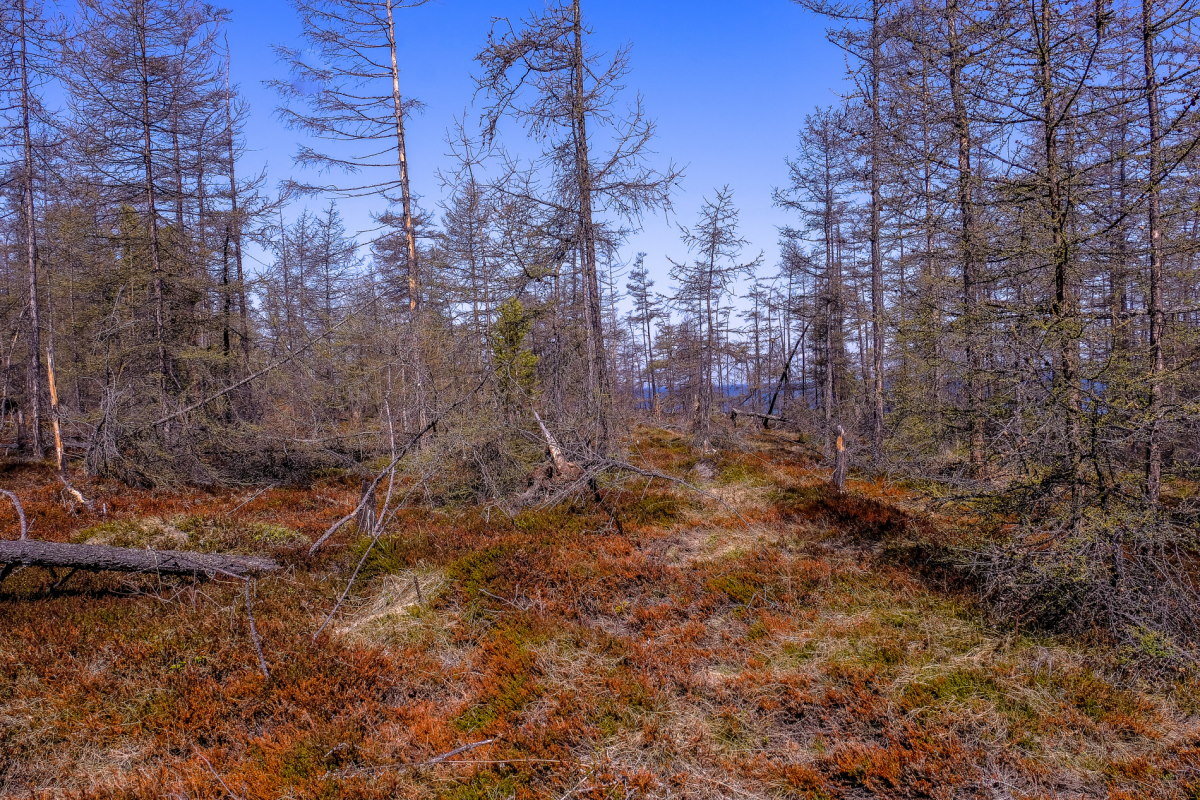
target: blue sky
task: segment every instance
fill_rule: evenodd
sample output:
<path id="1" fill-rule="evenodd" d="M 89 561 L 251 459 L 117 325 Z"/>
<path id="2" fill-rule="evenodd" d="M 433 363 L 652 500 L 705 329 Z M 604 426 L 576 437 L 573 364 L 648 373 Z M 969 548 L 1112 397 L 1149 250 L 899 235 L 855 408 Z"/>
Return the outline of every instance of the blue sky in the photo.
<path id="1" fill-rule="evenodd" d="M 777 228 L 787 217 L 771 203 L 771 190 L 785 177 L 783 159 L 794 151 L 796 131 L 814 106 L 834 102 L 843 85 L 843 56 L 824 39 L 824 22 L 788 0 L 753 0 L 741 3 L 710 0 L 585 0 L 585 14 L 595 33 L 591 46 L 610 52 L 622 44 L 632 44 L 629 92 L 640 92 L 659 132 L 655 147 L 661 161 L 673 160 L 687 170 L 675 201 L 675 219 L 646 219 L 644 231 L 628 243 L 626 259 L 642 249 L 664 289 L 666 256 L 684 257 L 675 225 L 694 221 L 701 199 L 717 186 L 729 183 L 741 210 L 743 235 L 752 242 L 747 254 L 763 251 L 768 267 L 777 261 Z M 539 0 L 433 0 L 427 6 L 399 11 L 403 89 L 426 105 L 410 122 L 409 151 L 415 189 L 426 208 L 434 208 L 442 193 L 435 172 L 446 163 L 446 131 L 456 117 L 472 110 L 474 56 L 485 41 L 493 16 L 523 17 Z M 261 82 L 284 75 L 271 45 L 296 43 L 300 28 L 288 0 L 225 0 L 233 12 L 229 30 L 234 78 L 252 109 L 246 132 L 248 164 L 267 164 L 273 181 L 289 175 L 297 138 L 274 118 L 277 96 Z M 368 227 L 367 207 L 346 202 L 341 209 L 351 228 Z"/>

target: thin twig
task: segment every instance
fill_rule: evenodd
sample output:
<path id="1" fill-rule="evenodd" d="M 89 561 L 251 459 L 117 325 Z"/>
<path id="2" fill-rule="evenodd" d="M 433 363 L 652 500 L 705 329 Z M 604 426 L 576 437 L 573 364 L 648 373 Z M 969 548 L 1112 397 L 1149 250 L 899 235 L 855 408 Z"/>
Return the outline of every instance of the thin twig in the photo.
<path id="1" fill-rule="evenodd" d="M 394 488 L 393 474 L 389 478 L 388 487 L 381 513 L 374 521 L 374 526 L 370 532 L 370 541 L 362 556 L 357 563 L 342 592 L 335 604 L 313 635 L 311 640 L 315 643 L 321 634 L 336 616 L 349 596 L 352 589 L 369 556 L 386 530 L 388 524 L 395 514 L 395 508 L 390 504 Z M 413 490 L 406 491 L 400 502 L 405 503 Z M 429 475 L 427 471 L 425 478 Z"/>
<path id="2" fill-rule="evenodd" d="M 495 742 L 498 737 L 494 737 L 486 740 L 468 744 L 461 746 L 441 755 L 435 757 L 425 762 L 425 765 L 431 765 L 443 762 L 455 756 L 482 746 Z"/>
<path id="3" fill-rule="evenodd" d="M 163 416 L 132 432 L 136 433 L 149 427 L 156 427 L 198 409 L 286 364 L 303 354 L 346 324 L 358 314 L 380 300 L 377 296 L 369 299 L 357 307 L 350 310 L 340 319 L 321 332 L 311 337 L 295 350 L 271 363 L 259 370 L 179 410 Z"/>
<path id="4" fill-rule="evenodd" d="M 243 501 L 229 511 L 224 513 L 227 516 L 232 517 L 232 515 L 255 500 L 268 490 L 275 488 L 274 484 L 261 488 L 247 499 Z"/>
<path id="5" fill-rule="evenodd" d="M 250 635 L 256 654 L 260 669 L 267 680 L 271 680 L 271 674 L 265 656 L 261 637 L 258 631 L 253 611 L 252 592 L 253 581 L 248 580 L 244 581 L 244 594 Z"/>
<path id="6" fill-rule="evenodd" d="M 222 777 L 216 770 L 208 759 L 202 754 L 197 752 L 196 754 L 204 763 L 208 769 L 229 797 L 233 800 L 244 800 L 241 796 L 233 792 Z"/>
<path id="7" fill-rule="evenodd" d="M 19 519 L 20 529 L 20 533 L 19 540 L 27 540 L 28 536 L 28 524 L 24 509 L 18 497 L 14 492 L 0 488 L 0 492 L 9 498 L 13 504 Z"/>

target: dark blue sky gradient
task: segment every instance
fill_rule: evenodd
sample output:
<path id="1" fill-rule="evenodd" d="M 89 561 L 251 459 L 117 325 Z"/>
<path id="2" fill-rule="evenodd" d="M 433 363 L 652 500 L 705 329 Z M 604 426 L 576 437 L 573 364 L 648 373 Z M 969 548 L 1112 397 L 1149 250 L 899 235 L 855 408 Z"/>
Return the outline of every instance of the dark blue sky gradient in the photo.
<path id="1" fill-rule="evenodd" d="M 842 54 L 824 40 L 824 22 L 787 0 L 718 1 L 712 0 L 585 0 L 585 14 L 594 32 L 591 46 L 610 52 L 626 42 L 632 46 L 628 92 L 640 92 L 659 131 L 655 146 L 661 164 L 673 159 L 687 170 L 676 199 L 674 219 L 645 219 L 646 230 L 625 247 L 626 261 L 638 250 L 647 250 L 650 265 L 665 289 L 665 256 L 684 257 L 674 225 L 693 222 L 703 196 L 727 182 L 734 190 L 750 252 L 764 251 L 767 264 L 773 266 L 777 256 L 777 228 L 787 217 L 771 206 L 771 190 L 784 179 L 783 157 L 792 154 L 801 120 L 817 105 L 833 103 L 844 86 Z M 403 90 L 426 105 L 410 124 L 410 155 L 415 189 L 425 209 L 434 209 L 443 194 L 435 173 L 446 164 L 446 132 L 456 117 L 478 118 L 478 109 L 472 110 L 474 56 L 484 43 L 494 16 L 524 17 L 538 0 L 434 0 L 426 6 L 399 11 Z M 248 166 L 267 165 L 272 182 L 289 175 L 298 135 L 282 127 L 273 114 L 278 98 L 262 81 L 285 76 L 270 46 L 296 43 L 300 27 L 287 0 L 225 0 L 233 12 L 229 30 L 234 78 L 252 109 L 246 132 Z M 341 202 L 341 211 L 353 231 L 369 227 L 369 202 Z M 317 199 L 307 201 L 313 208 L 324 204 Z"/>

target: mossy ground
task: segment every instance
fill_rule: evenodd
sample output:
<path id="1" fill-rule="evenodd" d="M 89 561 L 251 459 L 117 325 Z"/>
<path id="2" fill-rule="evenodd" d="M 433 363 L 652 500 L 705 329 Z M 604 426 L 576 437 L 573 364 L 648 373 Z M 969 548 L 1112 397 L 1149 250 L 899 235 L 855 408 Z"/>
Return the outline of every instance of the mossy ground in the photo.
<path id="1" fill-rule="evenodd" d="M 517 514 L 471 506 L 406 509 L 374 547 L 349 532 L 316 560 L 303 556 L 305 545 L 357 501 L 353 488 L 332 479 L 307 489 L 274 489 L 263 493 L 139 492 L 97 483 L 86 489 L 109 507 L 107 518 L 66 509 L 49 471 L 8 470 L 1 485 L 18 491 L 35 521 L 33 536 L 66 541 L 108 536 L 135 547 L 174 529 L 198 548 L 270 553 L 287 562 L 286 574 L 257 582 L 255 612 L 273 678 L 261 676 L 248 635 L 241 588 L 232 584 L 81 575 L 52 593 L 50 575 L 27 569 L 0 587 L 0 796 L 86 798 L 640 798 L 1163 798 L 1200 798 L 1200 689 L 1190 682 L 1139 681 L 1116 653 L 989 626 L 966 593 L 930 580 L 920 566 L 889 557 L 895 544 L 924 536 L 927 523 L 902 510 L 904 488 L 876 482 L 856 482 L 846 499 L 827 494 L 821 474 L 787 438 L 770 435 L 718 456 L 704 496 L 646 478 L 612 480 L 602 487 L 608 511 L 586 501 Z M 649 427 L 637 432 L 633 459 L 683 478 L 697 461 L 685 438 Z M 336 623 L 312 638 L 365 553 L 368 559 Z M 430 766 L 428 759 L 488 738 L 494 741 Z"/>

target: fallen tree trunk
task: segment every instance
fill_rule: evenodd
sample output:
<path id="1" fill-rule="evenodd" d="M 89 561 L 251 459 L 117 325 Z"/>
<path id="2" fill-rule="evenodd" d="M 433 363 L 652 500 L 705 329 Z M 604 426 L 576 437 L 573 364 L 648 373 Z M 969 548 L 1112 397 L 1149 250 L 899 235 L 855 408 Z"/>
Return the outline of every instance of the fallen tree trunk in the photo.
<path id="1" fill-rule="evenodd" d="M 107 571 L 215 576 L 221 575 L 238 578 L 246 578 L 256 574 L 278 570 L 280 564 L 268 558 L 179 551 L 125 548 L 100 545 L 59 543 L 26 539 L 0 541 L 0 564 L 7 564 L 4 573 L 17 566 L 58 567 L 89 571 Z"/>
<path id="2" fill-rule="evenodd" d="M 516 498 L 518 506 L 528 505 L 543 497 L 550 495 L 580 481 L 585 475 L 584 469 L 568 458 L 560 443 L 547 427 L 536 409 L 531 407 L 534 418 L 547 445 L 547 453 L 549 460 L 536 467 L 530 475 L 528 488 Z"/>
<path id="3" fill-rule="evenodd" d="M 788 420 L 782 416 L 733 408 L 730 413 L 731 418 L 735 424 L 738 417 L 743 416 L 755 418 L 763 420 L 764 424 L 774 421 L 787 424 Z"/>

